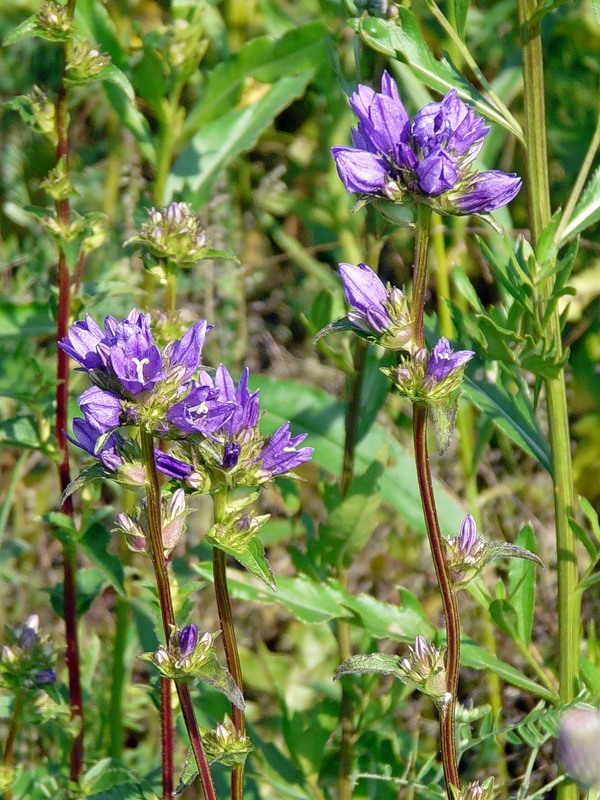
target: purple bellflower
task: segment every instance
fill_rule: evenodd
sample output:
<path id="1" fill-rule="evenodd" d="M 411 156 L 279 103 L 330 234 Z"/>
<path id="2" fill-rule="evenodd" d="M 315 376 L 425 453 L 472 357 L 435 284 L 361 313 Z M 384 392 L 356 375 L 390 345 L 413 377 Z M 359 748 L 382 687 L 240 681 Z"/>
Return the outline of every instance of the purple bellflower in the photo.
<path id="1" fill-rule="evenodd" d="M 218 391 L 219 401 L 234 409 L 217 432 L 217 429 L 207 437 L 205 452 L 219 472 L 226 474 L 228 482 L 240 485 L 255 485 L 292 470 L 308 460 L 314 450 L 308 447 L 295 449 L 306 437 L 306 433 L 292 438 L 289 432 L 289 423 L 285 423 L 270 437 L 261 437 L 258 427 L 260 412 L 258 391 L 250 392 L 248 388 L 249 369 L 244 369 L 237 387 L 226 368 L 221 364 L 216 372 L 214 380 L 205 372 L 200 373 L 200 381 L 205 387 Z"/>
<path id="2" fill-rule="evenodd" d="M 381 346 L 394 350 L 412 350 L 412 325 L 406 297 L 400 289 L 390 286 L 386 288 L 376 273 L 365 264 L 361 263 L 356 266 L 342 262 L 338 267 L 343 284 L 346 299 L 352 310 L 348 312 L 347 318 L 354 328 L 373 336 Z"/>
<path id="3" fill-rule="evenodd" d="M 474 351 L 453 351 L 447 339 L 442 337 L 435 346 L 431 354 L 427 368 L 425 380 L 425 385 L 438 386 L 458 372 L 462 378 L 463 367 L 475 356 Z"/>
<path id="4" fill-rule="evenodd" d="M 479 172 L 472 165 L 490 128 L 474 110 L 459 99 L 456 90 L 451 90 L 440 102 L 426 104 L 411 121 L 399 96 L 397 85 L 386 71 L 382 77 L 380 94 L 361 84 L 349 101 L 358 118 L 358 127 L 351 131 L 353 147 L 336 146 L 332 151 L 339 175 L 347 191 L 400 203 L 412 199 L 429 204 L 442 213 L 461 214 L 488 213 L 510 202 L 520 190 L 521 182 L 518 176 L 497 171 Z"/>

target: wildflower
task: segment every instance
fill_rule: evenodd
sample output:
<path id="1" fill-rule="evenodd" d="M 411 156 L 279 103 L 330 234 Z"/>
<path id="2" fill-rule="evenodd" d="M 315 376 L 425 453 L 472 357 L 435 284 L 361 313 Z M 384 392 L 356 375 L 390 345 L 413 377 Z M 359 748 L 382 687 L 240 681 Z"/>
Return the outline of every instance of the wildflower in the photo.
<path id="1" fill-rule="evenodd" d="M 464 588 L 491 560 L 499 558 L 520 558 L 534 562 L 543 569 L 543 563 L 536 554 L 526 549 L 507 542 L 484 542 L 478 535 L 475 520 L 471 515 L 467 515 L 463 521 L 459 536 L 444 540 L 445 551 L 451 578 L 455 589 Z"/>
<path id="2" fill-rule="evenodd" d="M 428 203 L 440 212 L 454 214 L 488 213 L 511 201 L 519 191 L 521 182 L 518 176 L 497 171 L 478 172 L 473 165 L 489 129 L 484 120 L 458 98 L 456 90 L 452 90 L 439 102 L 426 104 L 411 121 L 399 96 L 396 84 L 388 73 L 383 73 L 380 93 L 360 84 L 349 102 L 358 117 L 358 127 L 351 132 L 354 147 L 333 147 L 332 152 L 339 175 L 347 191 L 400 203 L 415 201 Z"/>
<path id="3" fill-rule="evenodd" d="M 578 783 L 587 788 L 600 788 L 600 762 L 598 744 L 600 740 L 600 712 L 587 706 L 568 711 L 561 720 L 558 736 L 558 747 L 561 760 L 570 776 Z"/>
<path id="4" fill-rule="evenodd" d="M 404 682 L 430 696 L 439 705 L 444 708 L 449 698 L 444 660 L 444 649 L 439 649 L 427 643 L 423 637 L 418 635 L 415 640 L 414 648 L 409 646 L 409 655 L 401 659 L 398 664 L 398 675 Z"/>
<path id="5" fill-rule="evenodd" d="M 449 386 L 460 382 L 465 366 L 475 355 L 474 351 L 467 350 L 461 351 L 454 351 L 446 338 L 442 337 L 433 349 L 428 364 L 424 383 L 424 387 L 433 389 L 442 385 L 446 391 L 450 391 Z"/>
<path id="6" fill-rule="evenodd" d="M 187 508 L 183 489 L 178 489 L 170 496 L 161 496 L 161 526 L 162 540 L 165 556 L 169 556 L 185 531 L 185 519 L 192 510 Z M 150 555 L 148 544 L 150 537 L 150 529 L 146 502 L 142 501 L 131 517 L 124 513 L 119 513 L 113 532 L 125 534 L 128 547 L 135 552 L 142 552 Z"/>
<path id="7" fill-rule="evenodd" d="M 250 392 L 248 388 L 249 373 L 247 367 L 243 372 L 237 387 L 226 368 L 220 365 L 213 380 L 205 371 L 199 375 L 202 388 L 217 391 L 219 403 L 224 403 L 232 409 L 231 413 L 198 447 L 203 461 L 218 481 L 223 481 L 229 485 L 255 485 L 292 470 L 309 460 L 314 449 L 307 447 L 296 449 L 306 438 L 306 433 L 292 438 L 289 429 L 291 424 L 287 421 L 269 437 L 262 437 L 258 429 L 259 407 L 258 391 Z M 183 410 L 188 404 L 188 397 L 181 405 Z"/>
<path id="8" fill-rule="evenodd" d="M 374 271 L 362 263 L 355 266 L 345 263 L 340 263 L 339 270 L 343 283 L 346 300 L 352 309 L 347 315 L 347 319 L 356 331 L 374 338 L 381 346 L 394 350 L 410 350 L 412 346 L 412 333 L 411 320 L 406 297 L 401 290 L 388 284 L 387 289 Z M 323 335 L 340 324 L 335 323 L 322 331 L 318 336 Z"/>
<path id="9" fill-rule="evenodd" d="M 251 743 L 248 737 L 237 732 L 230 718 L 226 716 L 223 722 L 218 724 L 215 729 L 205 732 L 202 738 L 210 763 L 220 762 L 227 766 L 232 767 L 243 763 L 252 749 Z"/>
<path id="10" fill-rule="evenodd" d="M 140 244 L 154 256 L 158 258 L 171 260 L 181 265 L 192 264 L 201 260 L 206 251 L 206 235 L 199 218 L 189 203 L 179 202 L 172 202 L 168 207 L 159 209 L 152 208 L 147 210 L 149 220 L 141 226 L 140 234 L 128 240 L 127 244 L 135 243 Z"/>
<path id="11" fill-rule="evenodd" d="M 242 694 L 230 673 L 220 664 L 215 651 L 214 642 L 218 635 L 206 632 L 199 636 L 196 625 L 190 624 L 182 629 L 173 631 L 167 647 L 161 645 L 156 652 L 143 653 L 139 658 L 152 662 L 164 677 L 179 681 L 188 682 L 199 679 L 224 693 L 231 702 L 244 712 L 245 704 Z"/>
<path id="12" fill-rule="evenodd" d="M 106 433 L 120 426 L 134 424 L 160 436 L 167 436 L 175 428 L 184 433 L 208 433 L 221 426 L 232 409 L 223 403 L 214 404 L 219 393 L 198 385 L 191 377 L 198 370 L 206 334 L 212 327 L 204 320 L 197 322 L 178 340 L 167 344 L 161 351 L 154 341 L 147 317 L 135 309 L 124 319 L 119 321 L 110 315 L 106 317 L 103 331 L 88 314 L 84 321 L 76 322 L 58 345 L 87 372 L 95 386 L 81 394 L 80 403 L 87 424 L 99 432 Z M 180 401 L 184 398 L 188 401 L 182 407 Z"/>
<path id="13" fill-rule="evenodd" d="M 100 52 L 100 51 L 92 42 L 85 40 L 75 40 L 74 45 L 69 56 L 66 73 L 69 80 L 75 83 L 84 83 L 98 77 L 102 71 L 106 69 L 111 63 L 109 56 Z"/>
<path id="14" fill-rule="evenodd" d="M 495 787 L 493 778 L 489 778 L 482 783 L 478 782 L 473 782 L 464 787 L 451 787 L 453 800 L 495 800 L 499 792 Z"/>
<path id="15" fill-rule="evenodd" d="M 72 25 L 67 5 L 62 5 L 52 0 L 47 0 L 43 4 L 37 16 L 37 23 L 45 38 L 56 41 L 63 41 L 67 39 Z"/>

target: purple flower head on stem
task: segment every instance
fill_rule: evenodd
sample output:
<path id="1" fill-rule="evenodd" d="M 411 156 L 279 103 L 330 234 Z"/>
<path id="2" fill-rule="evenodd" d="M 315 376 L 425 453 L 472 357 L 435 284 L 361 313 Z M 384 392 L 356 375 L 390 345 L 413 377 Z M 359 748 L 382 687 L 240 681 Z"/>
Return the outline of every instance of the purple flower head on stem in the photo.
<path id="1" fill-rule="evenodd" d="M 412 327 L 406 297 L 397 287 L 386 288 L 376 273 L 363 263 L 355 266 L 347 263 L 340 263 L 339 270 L 343 283 L 346 300 L 352 308 L 346 316 L 356 329 L 375 335 L 379 344 L 392 350 L 411 349 Z"/>
<path id="2" fill-rule="evenodd" d="M 93 382 L 121 399 L 131 399 L 153 390 L 174 373 L 180 383 L 191 377 L 199 368 L 206 334 L 212 327 L 204 320 L 197 322 L 178 340 L 167 345 L 161 353 L 152 336 L 147 316 L 134 308 L 127 317 L 120 321 L 110 315 L 105 318 L 104 331 L 87 315 L 85 321 L 74 323 L 66 337 L 59 342 L 59 346 L 88 372 Z"/>
<path id="3" fill-rule="evenodd" d="M 194 624 L 189 624 L 182 629 L 179 634 L 178 646 L 181 656 L 186 657 L 192 654 L 195 650 L 198 638 L 198 627 Z"/>
<path id="4" fill-rule="evenodd" d="M 432 352 L 427 369 L 426 377 L 432 384 L 438 384 L 447 378 L 466 364 L 476 354 L 472 351 L 453 351 L 447 339 L 442 337 L 435 346 Z"/>
<path id="5" fill-rule="evenodd" d="M 120 425 L 123 414 L 121 402 L 115 395 L 96 386 L 93 386 L 82 393 L 79 399 L 79 405 L 87 423 L 101 433 L 107 432 L 112 429 L 116 428 Z"/>
<path id="6" fill-rule="evenodd" d="M 256 460 L 262 470 L 266 472 L 271 476 L 279 475 L 292 470 L 309 460 L 313 452 L 313 448 L 306 447 L 295 450 L 306 438 L 307 434 L 301 434 L 295 437 L 291 436 L 289 431 L 290 423 L 286 422 L 270 437 Z"/>
<path id="7" fill-rule="evenodd" d="M 460 100 L 456 90 L 451 90 L 441 101 L 427 104 L 410 120 L 399 96 L 397 86 L 389 74 L 383 73 L 380 93 L 360 84 L 349 101 L 358 118 L 358 127 L 351 132 L 353 147 L 337 146 L 331 149 L 338 173 L 347 191 L 377 197 L 398 203 L 410 199 L 427 203 L 443 213 L 460 214 L 487 213 L 511 201 L 519 191 L 521 182 L 516 176 L 495 171 L 478 173 L 472 165 L 490 128 L 484 119 L 476 115 L 475 110 Z"/>
<path id="8" fill-rule="evenodd" d="M 184 433 L 191 434 L 197 433 L 205 435 L 211 435 L 220 430 L 229 418 L 233 411 L 232 404 L 220 400 L 218 390 L 212 389 L 208 386 L 194 381 L 191 389 L 183 399 L 171 406 L 167 413 L 167 421 Z"/>

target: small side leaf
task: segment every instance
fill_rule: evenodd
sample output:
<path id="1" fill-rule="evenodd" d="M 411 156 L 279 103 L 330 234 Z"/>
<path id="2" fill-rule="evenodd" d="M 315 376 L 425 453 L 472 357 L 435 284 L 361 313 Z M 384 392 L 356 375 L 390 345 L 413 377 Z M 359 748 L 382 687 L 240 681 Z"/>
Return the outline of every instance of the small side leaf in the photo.
<path id="1" fill-rule="evenodd" d="M 379 653 L 373 653 L 353 656 L 347 659 L 337 668 L 335 678 L 338 679 L 342 676 L 349 674 L 377 674 L 392 675 L 399 678 L 401 674 L 398 668 L 400 659 L 396 656 L 392 656 Z"/>

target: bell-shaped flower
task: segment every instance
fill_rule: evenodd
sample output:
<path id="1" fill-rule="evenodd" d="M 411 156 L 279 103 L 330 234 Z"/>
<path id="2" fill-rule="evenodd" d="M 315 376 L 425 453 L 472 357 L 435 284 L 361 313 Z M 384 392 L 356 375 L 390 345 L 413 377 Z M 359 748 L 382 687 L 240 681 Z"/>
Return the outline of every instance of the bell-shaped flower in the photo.
<path id="1" fill-rule="evenodd" d="M 589 707 L 579 707 L 566 712 L 561 721 L 558 736 L 558 748 L 561 760 L 570 776 L 578 783 L 584 787 L 591 789 L 600 789 L 600 761 L 598 748 L 600 740 L 600 713 L 597 709 Z"/>
<path id="2" fill-rule="evenodd" d="M 480 172 L 473 165 L 489 129 L 483 118 L 476 115 L 475 110 L 459 99 L 456 90 L 451 90 L 441 101 L 427 104 L 410 120 L 399 96 L 397 86 L 389 74 L 383 73 L 380 94 L 361 84 L 349 101 L 358 118 L 358 126 L 352 133 L 353 147 L 335 146 L 332 150 L 338 173 L 347 191 L 398 203 L 425 202 L 441 213 L 454 214 L 488 213 L 510 202 L 520 190 L 521 182 L 517 176 L 496 171 Z"/>

